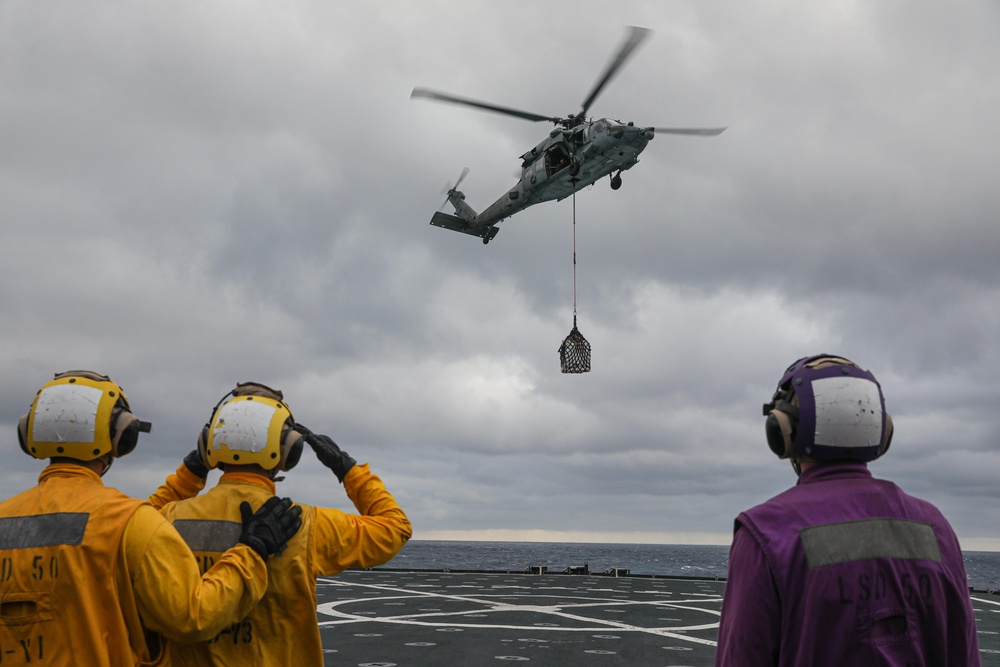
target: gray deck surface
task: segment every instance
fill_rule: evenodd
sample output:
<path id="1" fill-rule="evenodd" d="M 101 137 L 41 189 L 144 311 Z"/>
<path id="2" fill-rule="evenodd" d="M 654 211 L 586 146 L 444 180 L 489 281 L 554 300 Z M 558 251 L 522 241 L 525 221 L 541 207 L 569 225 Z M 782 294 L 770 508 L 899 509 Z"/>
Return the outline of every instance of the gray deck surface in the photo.
<path id="1" fill-rule="evenodd" d="M 548 574 L 465 573 L 389 570 L 351 571 L 318 581 L 318 615 L 327 667 L 387 667 L 485 665 L 516 661 L 549 666 L 712 666 L 724 582 L 690 579 Z M 1000 595 L 973 593 L 983 667 L 1000 667 Z"/>

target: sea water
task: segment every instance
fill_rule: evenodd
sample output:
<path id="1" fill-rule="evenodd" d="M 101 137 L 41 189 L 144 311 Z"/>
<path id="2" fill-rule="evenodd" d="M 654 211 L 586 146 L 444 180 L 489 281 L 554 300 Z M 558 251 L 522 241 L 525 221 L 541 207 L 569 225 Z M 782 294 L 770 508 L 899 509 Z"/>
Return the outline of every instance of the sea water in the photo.
<path id="1" fill-rule="evenodd" d="M 725 579 L 727 571 L 729 546 L 711 545 L 676 545 L 515 542 L 448 541 L 411 540 L 386 567 L 396 569 L 445 570 L 525 571 L 543 566 L 550 573 L 586 566 L 592 574 L 612 570 L 629 570 L 628 574 L 695 577 Z M 964 552 L 969 585 L 976 590 L 1000 590 L 1000 552 Z"/>

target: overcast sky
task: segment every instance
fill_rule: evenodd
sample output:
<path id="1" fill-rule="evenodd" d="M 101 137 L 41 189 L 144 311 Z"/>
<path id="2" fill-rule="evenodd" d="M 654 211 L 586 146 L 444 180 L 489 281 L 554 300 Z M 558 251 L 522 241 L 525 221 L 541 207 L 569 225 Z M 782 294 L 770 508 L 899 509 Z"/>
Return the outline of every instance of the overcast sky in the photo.
<path id="1" fill-rule="evenodd" d="M 39 388 L 59 370 L 92 368 L 116 379 L 153 431 L 105 476 L 106 483 L 143 498 L 182 460 L 218 399 L 238 381 L 257 380 L 281 389 L 297 420 L 331 437 L 381 476 L 413 521 L 415 538 L 728 543 L 734 516 L 795 483 L 794 472 L 767 449 L 760 410 L 787 364 L 808 353 L 831 352 L 851 358 L 880 378 L 897 429 L 892 450 L 871 469 L 944 510 L 967 549 L 1000 549 L 1000 270 L 997 227 L 1000 163 L 1000 6 L 995 3 L 706 1 L 534 2 L 45 2 L 0 0 L 0 314 L 0 418 L 9 454 L 0 471 L 0 498 L 32 486 L 44 464 L 19 452 L 14 427 Z M 480 211 L 514 184 L 520 155 L 543 139 L 552 126 L 409 97 L 416 85 L 546 115 L 576 113 L 631 24 L 654 32 L 590 108 L 591 115 L 655 126 L 729 127 L 718 138 L 656 136 L 616 192 L 603 180 L 576 195 L 579 328 L 593 346 L 591 374 L 563 375 L 556 352 L 573 323 L 572 202 L 542 203 L 504 222 L 492 244 L 428 225 L 446 185 L 470 167 L 461 189 Z M 334 477 L 308 451 L 278 491 L 306 503 L 353 509 Z"/>

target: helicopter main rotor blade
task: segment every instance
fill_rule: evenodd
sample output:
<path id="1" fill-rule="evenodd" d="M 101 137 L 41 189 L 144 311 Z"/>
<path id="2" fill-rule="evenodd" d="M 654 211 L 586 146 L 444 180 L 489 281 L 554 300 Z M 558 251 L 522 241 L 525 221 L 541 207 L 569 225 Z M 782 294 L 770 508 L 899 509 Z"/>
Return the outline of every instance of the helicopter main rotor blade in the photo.
<path id="1" fill-rule="evenodd" d="M 411 98 L 422 97 L 435 100 L 473 107 L 485 110 L 517 117 L 531 121 L 549 121 L 557 124 L 564 119 L 557 117 L 550 117 L 491 104 L 445 94 L 421 88 L 414 88 L 411 94 Z"/>
<path id="2" fill-rule="evenodd" d="M 717 136 L 723 132 L 728 128 L 664 128 L 654 127 L 654 133 L 705 136 Z"/>
<path id="3" fill-rule="evenodd" d="M 628 36 L 619 49 L 618 53 L 609 62 L 604 73 L 599 79 L 584 102 L 579 116 L 584 117 L 589 108 L 604 87 L 615 75 L 632 53 L 648 35 L 649 29 L 638 27 L 630 27 Z"/>

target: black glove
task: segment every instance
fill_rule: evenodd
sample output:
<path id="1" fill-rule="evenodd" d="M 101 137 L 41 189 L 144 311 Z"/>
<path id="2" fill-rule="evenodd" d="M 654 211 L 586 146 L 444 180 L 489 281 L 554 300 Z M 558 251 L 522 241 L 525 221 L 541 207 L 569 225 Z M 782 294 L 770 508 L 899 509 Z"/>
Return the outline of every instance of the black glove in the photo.
<path id="1" fill-rule="evenodd" d="M 251 546 L 265 562 L 271 554 L 281 555 L 291 537 L 295 535 L 302 525 L 301 507 L 293 506 L 291 499 L 271 496 L 255 514 L 249 503 L 244 500 L 240 506 L 243 529 L 238 542 Z"/>
<path id="2" fill-rule="evenodd" d="M 210 471 L 203 461 L 198 449 L 194 449 L 184 458 L 183 462 L 190 472 L 202 479 L 206 479 Z"/>
<path id="3" fill-rule="evenodd" d="M 328 436 L 315 433 L 303 426 L 296 423 L 295 427 L 314 451 L 317 457 L 322 464 L 334 472 L 340 482 L 343 483 L 345 477 L 352 467 L 356 466 L 356 460 L 341 450 L 337 444 Z"/>

